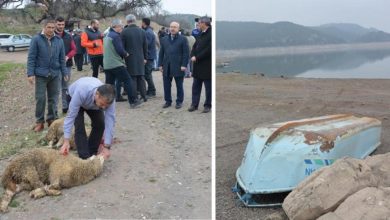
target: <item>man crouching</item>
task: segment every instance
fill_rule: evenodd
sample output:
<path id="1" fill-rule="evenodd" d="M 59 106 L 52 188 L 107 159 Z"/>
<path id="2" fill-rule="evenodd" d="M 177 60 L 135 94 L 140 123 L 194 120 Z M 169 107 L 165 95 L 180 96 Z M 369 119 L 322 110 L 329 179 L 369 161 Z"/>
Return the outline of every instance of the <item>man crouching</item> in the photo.
<path id="1" fill-rule="evenodd" d="M 85 159 L 97 154 L 100 143 L 104 132 L 104 147 L 100 153 L 107 159 L 110 155 L 110 148 L 113 138 L 115 119 L 115 90 L 113 86 L 108 84 L 103 84 L 99 79 L 92 77 L 83 77 L 74 82 L 69 88 L 68 101 L 70 101 L 67 115 L 64 122 L 64 142 L 60 150 L 63 155 L 67 155 L 69 151 L 70 145 L 69 141 L 71 136 L 73 125 L 75 126 L 75 142 L 78 154 L 80 158 Z M 87 136 L 84 121 L 84 112 L 86 112 L 91 120 L 91 125 L 92 129 L 89 138 Z"/>

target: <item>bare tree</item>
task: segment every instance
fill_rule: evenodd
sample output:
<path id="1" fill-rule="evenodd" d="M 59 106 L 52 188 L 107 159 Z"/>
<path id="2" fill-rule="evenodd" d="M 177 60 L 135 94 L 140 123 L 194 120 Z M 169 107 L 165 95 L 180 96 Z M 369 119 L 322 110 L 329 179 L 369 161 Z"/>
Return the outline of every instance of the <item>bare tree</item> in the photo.
<path id="1" fill-rule="evenodd" d="M 158 6 L 161 0 L 92 0 L 0 0 L 0 8 L 5 8 L 13 4 L 18 4 L 18 6 L 27 5 L 31 8 L 38 7 L 41 9 L 42 13 L 39 18 L 33 15 L 29 10 L 23 11 L 28 14 L 34 21 L 38 23 L 47 18 L 53 18 L 60 15 L 68 19 L 75 17 L 82 19 L 98 19 L 117 16 L 117 14 L 138 9 L 144 9 Z"/>

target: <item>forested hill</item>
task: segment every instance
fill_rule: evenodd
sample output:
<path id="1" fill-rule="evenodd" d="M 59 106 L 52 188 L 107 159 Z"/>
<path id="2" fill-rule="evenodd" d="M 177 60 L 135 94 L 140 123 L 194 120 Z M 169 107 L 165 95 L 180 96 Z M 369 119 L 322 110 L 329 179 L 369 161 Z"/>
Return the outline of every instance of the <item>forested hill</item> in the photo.
<path id="1" fill-rule="evenodd" d="M 268 47 L 310 45 L 341 44 L 342 43 L 357 43 L 380 42 L 390 41 L 390 34 L 373 28 L 365 28 L 355 24 L 328 24 L 319 26 L 311 27 L 296 24 L 289 22 L 263 23 L 257 22 L 235 22 L 221 21 L 216 23 L 217 45 L 217 49 L 243 49 L 261 47 Z"/>

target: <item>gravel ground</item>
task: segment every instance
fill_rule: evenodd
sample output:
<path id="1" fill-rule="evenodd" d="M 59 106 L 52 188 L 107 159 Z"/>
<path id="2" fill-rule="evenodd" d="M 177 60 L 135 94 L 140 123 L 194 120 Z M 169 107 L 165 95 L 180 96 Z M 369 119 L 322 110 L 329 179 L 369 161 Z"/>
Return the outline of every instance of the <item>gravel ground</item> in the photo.
<path id="1" fill-rule="evenodd" d="M 217 74 L 217 84 L 216 93 L 217 99 L 216 122 L 216 219 L 287 219 L 281 208 L 246 208 L 241 206 L 231 189 L 235 182 L 235 173 L 241 162 L 250 130 L 256 127 L 267 124 L 331 114 L 348 113 L 374 117 L 382 121 L 382 145 L 373 153 L 378 154 L 390 151 L 390 80 L 374 80 L 344 79 L 340 80 L 330 79 L 270 78 L 253 75 L 225 74 Z"/>
<path id="2" fill-rule="evenodd" d="M 185 101 L 182 109 L 177 110 L 173 107 L 163 110 L 162 79 L 160 72 L 153 72 L 158 93 L 157 97 L 149 100 L 138 109 L 130 109 L 127 102 L 117 103 L 117 112 L 116 137 L 119 141 L 113 146 L 111 159 L 105 164 L 104 173 L 95 180 L 85 185 L 63 190 L 63 195 L 56 197 L 46 197 L 35 201 L 29 198 L 27 192 L 22 192 L 15 197 L 17 208 L 11 208 L 9 213 L 0 215 L 0 220 L 13 219 L 53 219 L 86 218 L 192 218 L 211 219 L 211 114 L 204 114 L 199 111 L 192 113 L 187 112 L 190 103 L 192 79 L 186 79 L 184 83 L 185 93 Z M 12 141 L 18 133 L 28 134 L 34 122 L 34 88 L 27 83 L 24 69 L 13 73 L 0 87 L 0 141 Z M 26 51 L 12 53 L 14 62 L 26 63 Z M 86 75 L 91 75 L 90 66 L 84 66 L 85 70 L 81 72 L 73 71 L 73 80 Z M 10 158 L 3 158 L 0 162 L 0 174 L 8 163 Z M 11 54 L 6 52 L 0 52 L 0 61 Z M 174 88 L 172 97 L 176 97 Z M 104 74 L 99 76 L 103 80 Z"/>

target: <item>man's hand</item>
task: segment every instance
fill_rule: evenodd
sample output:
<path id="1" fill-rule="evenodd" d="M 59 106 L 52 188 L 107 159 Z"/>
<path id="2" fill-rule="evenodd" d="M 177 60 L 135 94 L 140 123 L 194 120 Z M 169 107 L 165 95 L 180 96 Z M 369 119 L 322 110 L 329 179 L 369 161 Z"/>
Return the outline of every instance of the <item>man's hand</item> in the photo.
<path id="1" fill-rule="evenodd" d="M 67 56 L 65 56 L 65 61 L 66 63 L 69 59 L 69 57 Z"/>
<path id="2" fill-rule="evenodd" d="M 163 67 L 161 66 L 160 65 L 159 69 L 162 73 L 163 71 Z"/>
<path id="3" fill-rule="evenodd" d="M 65 156 L 68 155 L 70 147 L 69 141 L 68 139 L 64 139 L 64 142 L 61 148 L 60 149 L 60 153 Z"/>
<path id="4" fill-rule="evenodd" d="M 147 62 L 146 58 L 145 60 L 144 58 L 144 64 L 148 63 Z"/>
<path id="5" fill-rule="evenodd" d="M 194 55 L 192 58 L 191 56 L 191 61 L 194 62 L 196 62 L 196 57 Z"/>
<path id="6" fill-rule="evenodd" d="M 69 75 L 66 75 L 63 77 L 65 81 L 69 81 L 70 78 Z"/>
<path id="7" fill-rule="evenodd" d="M 33 85 L 35 81 L 35 76 L 30 76 L 29 75 L 28 80 L 31 85 Z"/>
<path id="8" fill-rule="evenodd" d="M 105 160 L 110 159 L 108 158 L 112 155 L 111 154 L 110 150 L 104 147 L 103 148 L 99 154 L 100 155 L 102 155 L 103 156 Z"/>
<path id="9" fill-rule="evenodd" d="M 186 71 L 187 68 L 185 67 L 181 67 L 181 71 Z"/>

